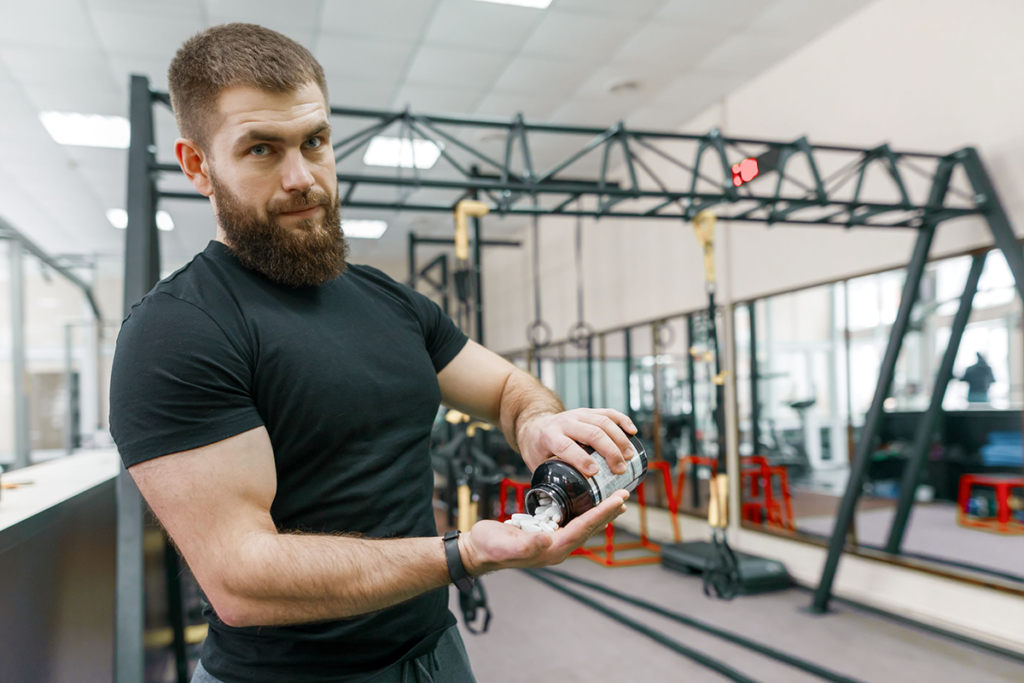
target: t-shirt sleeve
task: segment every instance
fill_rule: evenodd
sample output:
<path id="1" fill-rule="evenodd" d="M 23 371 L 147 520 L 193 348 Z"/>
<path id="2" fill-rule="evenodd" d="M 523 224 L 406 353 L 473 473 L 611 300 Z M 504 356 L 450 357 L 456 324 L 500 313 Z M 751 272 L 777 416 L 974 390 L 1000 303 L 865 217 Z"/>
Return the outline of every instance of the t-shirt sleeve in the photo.
<path id="1" fill-rule="evenodd" d="M 409 294 L 412 304 L 424 333 L 425 343 L 436 372 L 439 372 L 453 360 L 467 343 L 468 338 L 444 312 L 440 306 L 428 297 L 406 286 L 402 285 Z"/>
<path id="2" fill-rule="evenodd" d="M 251 395 L 252 371 L 236 339 L 234 344 L 212 318 L 197 306 L 166 293 L 156 292 L 135 306 L 123 323 L 116 343 L 110 382 L 110 431 L 126 467 L 157 457 L 214 443 L 264 424 Z"/>

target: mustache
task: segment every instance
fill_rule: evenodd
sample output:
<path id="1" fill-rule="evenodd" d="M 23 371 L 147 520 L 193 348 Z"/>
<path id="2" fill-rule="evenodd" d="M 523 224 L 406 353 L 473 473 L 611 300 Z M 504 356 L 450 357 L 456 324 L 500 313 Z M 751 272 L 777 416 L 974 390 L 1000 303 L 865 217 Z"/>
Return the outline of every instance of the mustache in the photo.
<path id="1" fill-rule="evenodd" d="M 292 201 L 271 206 L 268 210 L 273 215 L 279 215 L 282 213 L 293 212 L 309 208 L 316 205 L 322 205 L 328 208 L 332 205 L 332 200 L 330 196 L 327 192 L 319 191 L 307 193 L 300 198 Z"/>

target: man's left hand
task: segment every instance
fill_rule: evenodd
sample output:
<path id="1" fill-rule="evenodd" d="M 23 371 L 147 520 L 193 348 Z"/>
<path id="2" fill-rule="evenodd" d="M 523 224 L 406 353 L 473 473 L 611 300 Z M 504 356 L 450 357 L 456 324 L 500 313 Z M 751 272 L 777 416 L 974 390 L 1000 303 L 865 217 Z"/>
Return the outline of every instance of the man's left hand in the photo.
<path id="1" fill-rule="evenodd" d="M 627 469 L 626 460 L 633 457 L 634 451 L 626 434 L 636 434 L 637 428 L 626 415 L 611 409 L 580 408 L 554 414 L 548 413 L 535 416 L 519 427 L 518 443 L 523 457 L 531 472 L 547 459 L 556 456 L 574 466 L 586 476 L 592 476 L 598 472 L 598 466 L 579 444 L 590 446 L 606 460 L 614 473 L 624 473 Z"/>

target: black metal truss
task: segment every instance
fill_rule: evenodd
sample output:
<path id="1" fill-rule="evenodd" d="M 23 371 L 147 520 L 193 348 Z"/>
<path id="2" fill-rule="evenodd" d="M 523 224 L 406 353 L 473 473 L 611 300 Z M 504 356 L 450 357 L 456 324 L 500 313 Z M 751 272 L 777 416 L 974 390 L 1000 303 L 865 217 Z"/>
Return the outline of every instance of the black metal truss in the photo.
<path id="1" fill-rule="evenodd" d="M 393 173 L 337 172 L 346 208 L 432 212 L 451 212 L 458 198 L 450 202 L 408 201 L 416 190 L 450 190 L 469 195 L 475 192 L 498 215 L 551 215 L 688 220 L 704 208 L 719 207 L 721 219 L 750 222 L 901 228 L 914 228 L 953 217 L 983 213 L 985 208 L 977 195 L 963 194 L 959 207 L 930 202 L 927 188 L 917 193 L 909 177 L 923 175 L 933 184 L 956 156 L 890 149 L 886 144 L 871 148 L 812 144 L 804 138 L 789 142 L 725 137 L 715 129 L 704 135 L 629 129 L 621 122 L 609 128 L 527 123 L 520 114 L 509 120 L 427 115 L 406 110 L 398 112 L 332 107 L 331 114 L 337 128 L 351 128 L 356 121 L 367 124 L 332 143 L 339 165 L 366 148 L 377 135 L 397 136 L 413 155 L 411 169 L 396 168 Z M 751 183 L 733 187 L 731 166 L 749 157 L 772 156 L 772 167 Z M 544 170 L 535 168 L 537 140 L 542 137 L 576 149 Z M 440 159 L 428 172 L 415 165 L 415 140 L 436 144 Z M 466 140 L 468 130 L 483 129 L 502 142 L 503 154 L 496 155 Z M 361 187 L 387 186 L 406 190 L 392 201 L 360 197 Z M 581 181 L 575 167 L 587 158 L 601 161 L 596 177 Z M 652 167 L 652 161 L 671 166 L 673 179 L 667 182 Z M 153 171 L 179 172 L 178 164 L 154 162 Z M 160 192 L 163 198 L 201 198 L 192 192 Z M 621 171 L 612 172 L 613 153 L 621 159 Z M 169 104 L 166 93 L 153 93 L 155 99 Z M 827 165 L 836 169 L 826 177 L 821 170 Z"/>

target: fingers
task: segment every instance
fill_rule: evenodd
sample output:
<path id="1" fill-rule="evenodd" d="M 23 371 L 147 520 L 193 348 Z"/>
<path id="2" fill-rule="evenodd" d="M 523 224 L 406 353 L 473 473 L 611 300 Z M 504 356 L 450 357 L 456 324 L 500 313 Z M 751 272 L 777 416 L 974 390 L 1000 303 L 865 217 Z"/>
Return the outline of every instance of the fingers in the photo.
<path id="1" fill-rule="evenodd" d="M 629 496 L 628 491 L 620 490 L 610 496 L 598 506 L 574 519 L 561 530 L 554 532 L 556 542 L 560 545 L 568 546 L 570 551 L 586 542 L 588 538 L 602 530 L 608 524 L 624 512 L 626 508 L 625 503 Z"/>
<path id="2" fill-rule="evenodd" d="M 609 417 L 596 413 L 581 413 L 578 417 L 579 421 L 594 425 L 604 430 L 611 439 L 622 454 L 625 460 L 629 460 L 633 457 L 634 451 L 633 447 L 628 437 L 621 427 Z"/>
<path id="3" fill-rule="evenodd" d="M 585 409 L 589 412 L 596 413 L 610 419 L 624 431 L 631 435 L 635 435 L 638 429 L 628 416 L 618 411 L 611 409 Z"/>
<path id="4" fill-rule="evenodd" d="M 607 461 L 613 472 L 620 474 L 627 470 L 623 451 L 609 435 L 606 431 L 599 426 L 579 420 L 581 416 L 577 416 L 576 420 L 567 423 L 564 428 L 564 433 L 569 437 L 583 444 L 590 446 Z"/>
<path id="5" fill-rule="evenodd" d="M 562 433 L 548 436 L 549 447 L 552 454 L 569 463 L 588 476 L 592 476 L 599 471 L 598 465 L 593 459 L 574 439 L 566 435 L 571 431 L 567 427 Z"/>

